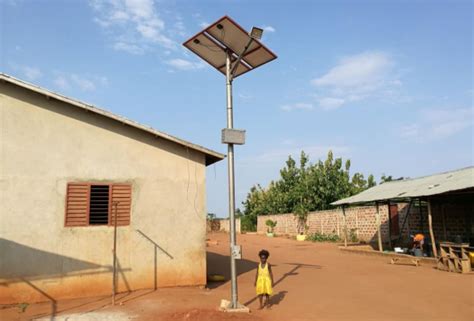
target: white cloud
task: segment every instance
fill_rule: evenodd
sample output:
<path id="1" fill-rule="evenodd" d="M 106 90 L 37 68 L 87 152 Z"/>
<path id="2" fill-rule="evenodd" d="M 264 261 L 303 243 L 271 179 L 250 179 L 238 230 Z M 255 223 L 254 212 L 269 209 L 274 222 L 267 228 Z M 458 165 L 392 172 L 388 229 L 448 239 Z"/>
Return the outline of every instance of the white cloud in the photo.
<path id="1" fill-rule="evenodd" d="M 206 28 L 211 24 L 209 23 L 204 21 L 200 23 L 199 22 L 199 26 L 204 29 L 205 28 Z"/>
<path id="2" fill-rule="evenodd" d="M 64 90 L 68 90 L 70 88 L 70 84 L 68 79 L 64 76 L 62 75 L 58 75 L 53 81 L 56 86 L 60 89 Z"/>
<path id="3" fill-rule="evenodd" d="M 82 77 L 75 74 L 70 75 L 71 79 L 81 90 L 86 91 L 93 91 L 96 89 L 96 85 L 92 80 L 85 78 Z"/>
<path id="4" fill-rule="evenodd" d="M 400 128 L 399 133 L 400 136 L 402 137 L 409 138 L 413 138 L 418 136 L 420 132 L 420 127 L 418 124 L 414 123 L 411 123 L 413 124 L 404 125 Z"/>
<path id="5" fill-rule="evenodd" d="M 309 103 L 294 103 L 296 104 L 291 104 L 280 106 L 281 110 L 288 112 L 294 111 L 297 110 L 311 110 L 313 109 L 313 105 Z"/>
<path id="6" fill-rule="evenodd" d="M 429 140 L 433 140 L 446 138 L 456 134 L 474 126 L 474 107 L 469 108 L 435 109 L 425 109 L 420 112 L 418 121 L 410 124 L 404 125 L 398 131 L 400 137 L 416 140 L 422 142 Z"/>
<path id="7" fill-rule="evenodd" d="M 25 75 L 27 79 L 31 80 L 35 80 L 41 77 L 42 75 L 42 73 L 38 68 L 26 66 L 23 66 L 22 68 Z"/>
<path id="8" fill-rule="evenodd" d="M 338 65 L 334 67 L 321 77 L 312 80 L 313 85 L 320 87 L 321 86 L 328 86 L 336 88 L 356 88 L 356 89 L 375 86 L 382 80 L 387 72 L 393 64 L 387 54 L 379 52 L 368 52 L 344 58 L 340 61 Z"/>
<path id="9" fill-rule="evenodd" d="M 135 54 L 141 53 L 150 48 L 150 46 L 156 44 L 168 49 L 174 49 L 178 46 L 167 34 L 168 32 L 165 27 L 165 23 L 158 13 L 155 0 L 90 0 L 90 4 L 97 15 L 94 20 L 112 35 L 114 43 L 113 48 Z M 179 18 L 175 25 L 175 30 L 182 32 L 185 26 Z"/>
<path id="10" fill-rule="evenodd" d="M 64 90 L 68 90 L 74 87 L 76 87 L 83 91 L 94 91 L 99 87 L 103 87 L 108 85 L 108 80 L 105 76 L 89 75 L 80 75 L 73 73 L 68 73 L 58 72 L 53 82 L 59 89 Z"/>
<path id="11" fill-rule="evenodd" d="M 318 102 L 321 107 L 326 110 L 336 109 L 343 105 L 345 101 L 345 100 L 341 98 L 326 97 L 318 100 Z"/>
<path id="12" fill-rule="evenodd" d="M 311 83 L 318 91 L 318 97 L 323 97 L 318 99 L 319 105 L 326 110 L 338 108 L 347 103 L 376 97 L 389 96 L 393 97 L 402 83 L 397 77 L 397 73 L 394 71 L 395 63 L 389 54 L 377 51 L 366 52 L 342 58 L 337 65 L 332 68 L 325 74 L 312 80 Z"/>
<path id="13" fill-rule="evenodd" d="M 249 101 L 253 99 L 254 98 L 253 95 L 246 93 L 238 93 L 238 97 L 242 100 L 245 101 Z"/>
<path id="14" fill-rule="evenodd" d="M 145 49 L 144 47 L 138 45 L 119 41 L 120 42 L 116 42 L 113 46 L 114 49 L 118 51 L 122 51 L 127 52 L 133 54 L 139 55 L 144 53 Z"/>
<path id="15" fill-rule="evenodd" d="M 173 32 L 181 37 L 185 36 L 186 34 L 186 29 L 182 18 L 180 17 L 182 16 L 177 16 L 176 21 L 174 24 L 174 28 Z"/>
<path id="16" fill-rule="evenodd" d="M 267 26 L 263 27 L 263 29 L 265 32 L 272 33 L 276 31 L 274 27 L 270 26 Z"/>
<path id="17" fill-rule="evenodd" d="M 42 77 L 43 74 L 39 68 L 25 65 L 21 65 L 14 63 L 10 63 L 10 67 L 11 66 L 13 70 L 17 71 L 23 75 L 27 80 L 32 81 L 36 80 Z"/>
<path id="18" fill-rule="evenodd" d="M 201 69 L 205 67 L 205 64 L 202 62 L 195 62 L 183 59 L 177 58 L 178 59 L 173 59 L 166 61 L 166 65 L 167 64 L 175 68 L 175 69 L 187 71 L 185 70 L 192 70 Z"/>

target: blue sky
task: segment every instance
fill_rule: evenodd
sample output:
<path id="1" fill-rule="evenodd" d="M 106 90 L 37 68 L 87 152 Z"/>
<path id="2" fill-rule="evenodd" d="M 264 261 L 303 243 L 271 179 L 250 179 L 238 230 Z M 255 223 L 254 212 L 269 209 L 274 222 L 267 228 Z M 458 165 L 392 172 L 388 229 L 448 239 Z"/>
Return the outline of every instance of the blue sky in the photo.
<path id="1" fill-rule="evenodd" d="M 297 156 L 303 148 L 314 162 L 324 157 L 331 148 L 337 156 L 351 159 L 352 170 L 375 175 L 378 180 L 382 174 L 414 177 L 474 165 L 473 133 L 473 1 L 175 1 L 129 0 L 55 1 L 0 0 L 1 6 L 1 71 L 95 105 L 177 136 L 222 152 L 227 150 L 220 142 L 220 131 L 225 125 L 225 78 L 185 49 L 181 43 L 210 23 L 227 14 L 248 30 L 254 25 L 265 28 L 263 42 L 278 55 L 278 59 L 234 81 L 235 127 L 247 130 L 247 145 L 236 147 L 236 193 L 239 206 L 252 184 L 264 184 L 276 178 L 288 155 Z M 226 161 L 207 168 L 208 211 L 227 216 Z"/>

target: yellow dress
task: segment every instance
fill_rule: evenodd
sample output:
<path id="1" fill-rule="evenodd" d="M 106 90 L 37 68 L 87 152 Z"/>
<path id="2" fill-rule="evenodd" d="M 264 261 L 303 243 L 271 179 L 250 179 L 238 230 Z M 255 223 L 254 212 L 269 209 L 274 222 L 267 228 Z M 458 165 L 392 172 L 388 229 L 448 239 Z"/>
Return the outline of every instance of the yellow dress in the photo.
<path id="1" fill-rule="evenodd" d="M 268 267 L 268 261 L 262 269 L 260 262 L 258 265 L 258 274 L 256 288 L 256 294 L 259 295 L 267 294 L 268 295 L 272 295 L 273 293 L 272 284 Z"/>

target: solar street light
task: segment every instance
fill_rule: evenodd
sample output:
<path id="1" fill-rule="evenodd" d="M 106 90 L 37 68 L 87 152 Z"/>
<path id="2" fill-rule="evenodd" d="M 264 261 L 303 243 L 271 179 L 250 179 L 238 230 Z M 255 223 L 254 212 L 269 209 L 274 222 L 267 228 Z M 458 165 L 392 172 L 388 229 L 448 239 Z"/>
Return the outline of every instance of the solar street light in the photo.
<path id="1" fill-rule="evenodd" d="M 250 37 L 254 39 L 259 40 L 262 38 L 263 32 L 264 30 L 262 29 L 257 27 L 253 27 L 250 34 Z"/>
<path id="2" fill-rule="evenodd" d="M 228 179 L 229 201 L 230 241 L 231 290 L 230 309 L 238 309 L 242 306 L 238 302 L 236 263 L 235 260 L 241 258 L 241 247 L 236 245 L 235 212 L 235 182 L 234 159 L 234 145 L 245 144 L 245 131 L 234 129 L 233 122 L 232 84 L 234 79 L 277 58 L 277 56 L 260 42 L 264 30 L 256 27 L 249 33 L 229 17 L 224 16 L 183 43 L 183 45 L 226 76 L 227 116 L 227 127 L 222 132 L 222 142 L 228 145 Z"/>

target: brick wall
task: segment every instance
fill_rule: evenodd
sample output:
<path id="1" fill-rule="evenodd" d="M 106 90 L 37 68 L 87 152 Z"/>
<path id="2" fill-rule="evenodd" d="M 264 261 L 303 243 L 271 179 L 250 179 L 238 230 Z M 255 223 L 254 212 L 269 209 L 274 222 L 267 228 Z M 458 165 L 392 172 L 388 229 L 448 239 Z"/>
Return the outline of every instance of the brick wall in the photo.
<path id="1" fill-rule="evenodd" d="M 473 204 L 446 204 L 432 203 L 433 229 L 437 241 L 448 240 L 454 241 L 457 236 L 469 237 L 473 222 L 470 218 L 473 214 Z M 359 240 L 372 243 L 377 241 L 376 206 L 359 206 L 345 209 L 348 232 L 352 229 Z M 421 232 L 429 238 L 426 206 L 421 208 L 421 216 L 419 206 L 411 205 L 409 217 L 404 222 L 409 207 L 407 203 L 397 203 L 398 213 L 398 221 L 402 242 L 409 242 L 409 234 L 415 234 Z M 342 238 L 344 233 L 343 226 L 343 215 L 341 209 L 309 212 L 307 223 L 309 227 L 308 233 L 337 234 Z M 274 230 L 276 234 L 297 235 L 297 221 L 293 214 L 278 214 L 258 216 L 257 227 L 257 233 L 266 233 L 267 227 L 264 222 L 269 219 L 277 221 L 277 225 Z M 379 205 L 379 211 L 381 219 L 381 227 L 382 241 L 387 244 L 389 240 L 389 218 L 387 205 Z M 392 240 L 397 239 L 399 235 L 392 235 Z M 443 219 L 445 223 L 443 229 Z"/>
<path id="2" fill-rule="evenodd" d="M 376 224 L 375 207 L 371 206 L 348 208 L 345 210 L 346 214 L 346 222 L 348 230 L 353 229 L 360 240 L 367 241 L 371 241 L 376 232 Z M 308 233 L 336 234 L 342 237 L 344 232 L 343 217 L 342 210 L 338 209 L 333 210 L 319 211 L 309 213 L 307 221 L 309 228 Z M 275 234 L 297 235 L 297 220 L 293 214 L 278 214 L 276 215 L 258 216 L 257 227 L 257 233 L 265 233 L 267 229 L 265 222 L 269 219 L 277 221 L 277 225 L 274 230 Z M 388 240 L 388 222 L 387 224 L 388 214 L 387 207 L 381 206 L 379 208 L 382 224 L 382 236 Z"/>

